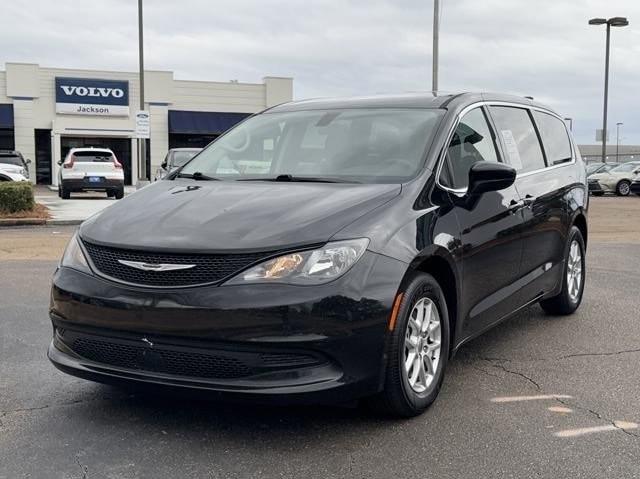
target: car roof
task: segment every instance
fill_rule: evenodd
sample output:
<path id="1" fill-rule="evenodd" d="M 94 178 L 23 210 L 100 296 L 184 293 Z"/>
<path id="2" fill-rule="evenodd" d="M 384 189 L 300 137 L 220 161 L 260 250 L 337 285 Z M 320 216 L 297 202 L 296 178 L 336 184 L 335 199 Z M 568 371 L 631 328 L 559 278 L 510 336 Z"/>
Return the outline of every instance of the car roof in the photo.
<path id="1" fill-rule="evenodd" d="M 411 93 L 337 98 L 322 98 L 303 100 L 284 103 L 271 108 L 265 111 L 272 112 L 299 111 L 320 109 L 365 108 L 425 108 L 436 109 L 440 108 L 453 109 L 463 108 L 468 105 L 483 101 L 506 102 L 538 107 L 546 110 L 553 111 L 547 106 L 534 100 L 530 97 L 519 96 L 500 93 L 480 92 L 415 92 Z"/>
<path id="2" fill-rule="evenodd" d="M 72 148 L 70 149 L 70 153 L 83 152 L 108 152 L 113 154 L 112 150 L 108 148 L 99 147 L 93 148 L 95 147 L 75 147 L 77 148 Z"/>

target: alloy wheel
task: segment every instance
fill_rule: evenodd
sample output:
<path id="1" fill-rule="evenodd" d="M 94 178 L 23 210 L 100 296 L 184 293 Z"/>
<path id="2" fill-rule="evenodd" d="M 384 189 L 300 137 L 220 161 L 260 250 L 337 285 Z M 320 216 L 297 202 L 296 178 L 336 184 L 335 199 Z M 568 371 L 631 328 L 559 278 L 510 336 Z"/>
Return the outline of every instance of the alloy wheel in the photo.
<path id="1" fill-rule="evenodd" d="M 571 243 L 569 253 L 567 267 L 567 282 L 569 298 L 570 298 L 572 302 L 576 302 L 579 296 L 582 284 L 582 253 L 579 242 L 574 239 Z"/>
<path id="2" fill-rule="evenodd" d="M 630 191 L 630 186 L 628 182 L 624 181 L 625 182 L 621 182 L 618 186 L 618 191 L 620 195 L 625 196 L 629 195 Z"/>
<path id="3" fill-rule="evenodd" d="M 405 335 L 404 358 L 404 370 L 410 386 L 416 393 L 422 393 L 429 387 L 435 378 L 440 361 L 441 343 L 441 323 L 440 316 L 437 306 L 431 299 L 425 297 L 418 300 L 413 307 L 409 316 Z"/>

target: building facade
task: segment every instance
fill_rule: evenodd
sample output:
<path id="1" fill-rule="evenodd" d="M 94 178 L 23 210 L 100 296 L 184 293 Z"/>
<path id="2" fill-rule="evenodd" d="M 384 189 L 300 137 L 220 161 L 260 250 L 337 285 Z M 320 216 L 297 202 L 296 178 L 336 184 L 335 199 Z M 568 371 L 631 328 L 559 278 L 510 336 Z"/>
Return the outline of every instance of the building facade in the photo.
<path id="1" fill-rule="evenodd" d="M 34 183 L 57 185 L 59 162 L 63 160 L 70 148 L 88 146 L 111 148 L 125 168 L 125 183 L 132 184 L 138 176 L 138 161 L 136 131 L 136 114 L 139 108 L 139 84 L 138 73 L 50 68 L 28 63 L 5 63 L 5 71 L 0 71 L 0 149 L 15 149 L 31 160 L 30 175 Z M 293 79 L 286 77 L 264 77 L 263 83 L 215 82 L 176 80 L 172 71 L 145 71 L 145 109 L 149 114 L 149 138 L 147 142 L 147 170 L 152 176 L 170 148 L 191 146 L 202 147 L 230 127 L 253 113 L 292 99 Z"/>

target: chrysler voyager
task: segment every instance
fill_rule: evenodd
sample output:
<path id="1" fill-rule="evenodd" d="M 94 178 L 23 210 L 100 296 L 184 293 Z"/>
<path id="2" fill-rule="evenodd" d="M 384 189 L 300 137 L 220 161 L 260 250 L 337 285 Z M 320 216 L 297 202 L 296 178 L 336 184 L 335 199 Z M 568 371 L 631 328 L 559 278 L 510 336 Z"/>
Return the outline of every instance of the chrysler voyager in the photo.
<path id="1" fill-rule="evenodd" d="M 433 402 L 441 387 L 449 359 L 462 344 L 535 302 L 551 315 L 568 315 L 580 306 L 584 287 L 588 196 L 585 167 L 561 116 L 528 98 L 466 93 L 447 95 L 419 94 L 285 103 L 252 116 L 223 135 L 179 169 L 85 221 L 70 242 L 53 277 L 50 311 L 54 332 L 47 356 L 63 372 L 96 381 L 156 385 L 211 392 L 216 397 L 285 402 L 344 402 L 364 399 L 379 410 L 398 416 L 416 416 Z"/>

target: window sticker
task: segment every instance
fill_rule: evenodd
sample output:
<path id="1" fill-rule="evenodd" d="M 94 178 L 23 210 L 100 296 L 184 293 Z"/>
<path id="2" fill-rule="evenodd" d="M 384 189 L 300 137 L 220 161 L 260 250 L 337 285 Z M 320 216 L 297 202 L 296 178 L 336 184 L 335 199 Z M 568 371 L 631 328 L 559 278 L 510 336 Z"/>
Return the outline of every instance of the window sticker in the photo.
<path id="1" fill-rule="evenodd" d="M 511 130 L 501 130 L 502 135 L 510 165 L 517 170 L 521 170 L 523 167 L 518 148 L 515 139 Z"/>

